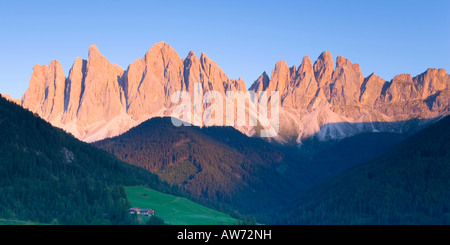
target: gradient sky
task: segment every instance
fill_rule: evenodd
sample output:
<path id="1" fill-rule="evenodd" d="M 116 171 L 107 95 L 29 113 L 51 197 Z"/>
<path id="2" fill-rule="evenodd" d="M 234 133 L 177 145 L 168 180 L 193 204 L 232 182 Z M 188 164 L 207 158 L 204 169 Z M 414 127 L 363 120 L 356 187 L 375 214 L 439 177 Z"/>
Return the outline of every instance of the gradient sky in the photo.
<path id="1" fill-rule="evenodd" d="M 264 71 L 270 74 L 277 60 L 286 60 L 289 66 L 300 65 L 303 56 L 309 55 L 314 63 L 322 51 L 329 50 L 335 59 L 339 55 L 349 58 L 351 62 L 360 64 L 363 74 L 367 76 L 374 72 L 386 80 L 391 80 L 395 74 L 408 73 L 414 76 L 423 72 L 429 67 L 450 69 L 450 1 L 263 1 L 108 1 L 0 1 L 0 92 L 10 94 L 15 98 L 20 98 L 27 88 L 34 64 L 48 64 L 54 59 L 60 60 L 66 76 L 76 56 L 87 59 L 89 45 L 96 44 L 103 55 L 111 62 L 125 68 L 135 60 L 142 57 L 157 42 L 166 40 L 184 59 L 191 50 L 199 56 L 202 51 L 218 64 L 230 78 L 242 77 L 248 86 Z"/>

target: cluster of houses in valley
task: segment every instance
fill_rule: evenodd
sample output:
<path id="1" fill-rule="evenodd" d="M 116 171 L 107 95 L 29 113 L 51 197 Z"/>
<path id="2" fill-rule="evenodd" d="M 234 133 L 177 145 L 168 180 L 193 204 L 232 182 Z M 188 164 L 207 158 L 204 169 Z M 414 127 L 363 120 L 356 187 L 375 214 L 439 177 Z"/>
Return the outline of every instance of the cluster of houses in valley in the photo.
<path id="1" fill-rule="evenodd" d="M 153 209 L 141 209 L 136 207 L 134 208 L 130 208 L 129 210 L 130 214 L 137 214 L 145 216 L 151 216 L 155 215 L 155 213 Z"/>

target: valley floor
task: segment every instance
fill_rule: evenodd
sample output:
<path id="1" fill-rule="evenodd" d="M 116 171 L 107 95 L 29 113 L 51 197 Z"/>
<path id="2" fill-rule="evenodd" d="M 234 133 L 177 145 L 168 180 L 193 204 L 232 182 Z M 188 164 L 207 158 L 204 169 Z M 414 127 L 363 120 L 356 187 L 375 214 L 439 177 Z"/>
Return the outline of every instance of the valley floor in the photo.
<path id="1" fill-rule="evenodd" d="M 184 198 L 162 193 L 145 187 L 125 187 L 127 197 L 133 207 L 136 207 L 148 209 L 152 209 L 155 211 L 155 215 L 163 219 L 167 223 L 173 225 L 220 225 L 218 224 L 231 225 L 235 224 L 239 221 L 225 214 L 205 207 L 195 203 L 185 198 Z M 142 219 L 144 223 L 149 220 L 149 216 L 137 216 Z"/>

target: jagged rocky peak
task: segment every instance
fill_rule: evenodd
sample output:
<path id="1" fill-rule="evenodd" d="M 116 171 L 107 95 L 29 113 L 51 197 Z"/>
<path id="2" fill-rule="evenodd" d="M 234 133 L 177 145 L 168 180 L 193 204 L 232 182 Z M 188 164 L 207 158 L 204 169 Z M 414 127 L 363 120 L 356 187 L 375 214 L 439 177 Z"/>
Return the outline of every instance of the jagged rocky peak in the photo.
<path id="1" fill-rule="evenodd" d="M 332 81 L 330 85 L 330 91 L 329 100 L 331 104 L 338 105 L 349 105 L 357 103 L 359 99 L 360 95 L 360 89 L 362 84 L 364 80 L 364 77 L 358 64 L 353 64 L 346 58 L 342 56 L 338 56 L 336 59 L 336 67 L 333 73 L 332 77 Z"/>
<path id="2" fill-rule="evenodd" d="M 127 75 L 128 89 L 137 90 L 137 87 L 132 85 L 139 85 L 141 79 L 145 72 L 149 76 L 155 76 L 155 78 L 161 80 L 161 83 L 164 79 L 164 71 L 169 68 L 169 64 L 171 64 L 170 69 L 173 69 L 173 66 L 181 66 L 181 60 L 179 56 L 176 52 L 170 45 L 165 42 L 159 42 L 151 47 L 146 53 L 142 59 L 138 59 L 128 66 Z"/>
<path id="3" fill-rule="evenodd" d="M 281 124 L 283 137 L 297 137 L 297 141 L 322 129 L 326 124 L 340 122 L 356 122 L 403 121 L 418 117 L 423 118 L 432 118 L 448 114 L 449 94 L 448 90 L 449 76 L 443 69 L 429 69 L 424 73 L 414 78 L 407 74 L 396 76 L 390 83 L 373 73 L 364 79 L 359 65 L 342 56 L 337 56 L 335 61 L 336 67 L 333 67 L 333 59 L 330 52 L 325 51 L 318 58 L 312 67 L 309 57 L 304 57 L 302 63 L 293 77 L 292 68 L 288 69 L 284 61 L 278 61 L 270 79 L 261 76 L 251 85 L 251 90 L 256 91 L 268 90 L 280 92 L 282 111 Z M 326 132 L 320 133 L 322 138 L 338 138 L 347 136 L 361 131 L 361 129 L 349 127 L 345 129 L 333 128 L 330 124 Z M 263 78 L 268 79 L 267 86 L 263 86 Z M 373 130 L 383 131 L 384 129 L 378 128 Z"/>
<path id="4" fill-rule="evenodd" d="M 195 57 L 197 60 L 196 54 L 192 51 L 190 51 L 187 56 L 187 58 L 190 58 Z"/>
<path id="5" fill-rule="evenodd" d="M 62 117 L 62 122 L 68 122 L 73 120 L 76 118 L 78 109 L 80 104 L 80 100 L 82 96 L 82 90 L 84 87 L 84 81 L 86 74 L 87 60 L 84 60 L 79 57 L 77 57 L 74 62 L 69 72 L 68 80 L 67 78 L 65 88 L 65 93 L 64 108 L 65 112 Z"/>
<path id="6" fill-rule="evenodd" d="M 23 96 L 22 101 L 23 107 L 35 112 L 45 119 L 50 120 L 62 113 L 64 104 L 65 76 L 61 65 L 57 60 L 53 60 L 49 65 L 35 65 L 29 83 L 29 87 Z"/>
<path id="7" fill-rule="evenodd" d="M 184 65 L 184 74 L 185 90 L 193 90 L 194 88 L 194 84 L 197 83 L 201 83 L 203 78 L 201 76 L 203 69 L 199 59 L 193 51 L 190 51 L 187 56 L 183 61 Z"/>
<path id="8" fill-rule="evenodd" d="M 309 56 L 304 56 L 302 60 L 302 62 L 297 72 L 299 74 L 303 74 L 307 72 L 313 72 L 313 67 L 312 62 Z"/>
<path id="9" fill-rule="evenodd" d="M 109 62 L 100 52 L 96 45 L 89 46 L 88 60 L 76 58 L 66 80 L 61 65 L 56 60 L 47 65 L 35 65 L 30 81 L 30 86 L 23 96 L 21 104 L 53 124 L 73 134 L 78 138 L 90 142 L 118 135 L 152 117 L 159 116 L 169 116 L 176 105 L 171 103 L 172 94 L 177 91 L 187 91 L 192 95 L 195 83 L 202 84 L 203 92 L 214 90 L 225 96 L 226 91 L 247 91 L 244 81 L 240 79 L 230 79 L 220 67 L 203 52 L 198 58 L 191 50 L 183 60 L 170 45 L 164 42 L 159 42 L 151 47 L 142 58 L 134 61 L 125 71 L 120 67 Z M 270 92 L 279 91 L 281 104 L 280 113 L 280 136 L 276 139 L 293 139 L 297 141 L 326 129 L 326 133 L 320 133 L 322 138 L 338 138 L 361 132 L 362 128 L 354 128 L 349 124 L 344 129 L 331 126 L 341 122 L 356 122 L 401 121 L 417 117 L 426 118 L 438 117 L 449 113 L 449 89 L 450 77 L 444 69 L 430 69 L 415 77 L 405 74 L 395 76 L 390 83 L 374 74 L 364 77 L 358 64 L 354 64 L 342 56 L 337 56 L 334 67 L 333 58 L 330 52 L 324 51 L 313 64 L 308 56 L 303 57 L 302 62 L 298 68 L 294 66 L 288 67 L 286 61 L 282 60 L 276 63 L 270 77 L 264 71 L 249 89 L 256 92 L 266 91 Z M 237 128 L 250 135 L 255 131 L 248 127 Z"/>
<path id="10" fill-rule="evenodd" d="M 289 68 L 289 72 L 291 77 L 296 75 L 297 69 L 296 71 L 296 67 L 294 64 L 293 66 Z"/>
<path id="11" fill-rule="evenodd" d="M 285 60 L 280 60 L 275 64 L 275 68 L 272 72 L 271 77 L 269 84 L 267 88 L 268 91 L 278 91 L 281 93 L 283 93 L 286 86 L 289 82 L 290 78 L 290 69 L 289 69 Z"/>
<path id="12" fill-rule="evenodd" d="M 160 70 L 164 70 L 169 63 L 174 63 L 178 65 L 181 65 L 181 59 L 177 52 L 167 43 L 163 41 L 153 45 L 145 55 L 144 58 L 146 65 L 152 67 L 156 69 L 155 72 L 159 71 Z"/>
<path id="13" fill-rule="evenodd" d="M 104 57 L 99 51 L 98 47 L 96 45 L 92 45 L 89 47 L 88 54 L 88 68 L 92 69 L 95 68 L 103 69 L 106 68 L 112 68 L 111 72 L 118 73 L 123 73 L 124 69 L 119 66 L 115 64 L 110 63 L 107 58 Z"/>
<path id="14" fill-rule="evenodd" d="M 107 121 L 111 120 L 117 116 L 122 112 L 125 105 L 125 100 L 123 88 L 121 86 L 122 82 L 120 80 L 124 72 L 122 68 L 117 65 L 110 63 L 99 51 L 96 45 L 91 45 L 89 48 L 89 54 L 88 61 L 86 65 L 86 71 L 84 79 L 84 89 L 81 95 L 80 103 L 77 115 L 78 123 L 88 125 L 103 121 Z"/>
<path id="15" fill-rule="evenodd" d="M 395 75 L 392 81 L 393 82 L 399 82 L 410 83 L 414 82 L 412 80 L 412 76 L 409 74 L 398 74 L 400 75 Z"/>
<path id="16" fill-rule="evenodd" d="M 336 61 L 336 68 L 339 68 L 344 66 L 345 65 L 351 64 L 351 62 L 346 58 L 342 56 L 337 56 Z"/>
<path id="17" fill-rule="evenodd" d="M 183 85 L 183 63 L 177 52 L 171 46 L 165 42 L 159 42 L 151 47 L 142 59 L 139 59 L 130 64 L 126 73 L 124 84 L 127 100 L 127 113 L 135 120 L 140 120 L 165 108 L 170 104 L 170 95 L 171 91 L 181 90 Z"/>
<path id="18" fill-rule="evenodd" d="M 414 78 L 415 82 L 419 88 L 421 96 L 424 99 L 434 94 L 439 91 L 447 89 L 450 83 L 450 75 L 447 74 L 445 69 L 438 69 L 429 68 L 425 72 Z"/>
<path id="19" fill-rule="evenodd" d="M 200 61 L 203 69 L 206 76 L 209 80 L 213 87 L 220 88 L 220 84 L 224 82 L 229 80 L 229 79 L 220 67 L 213 61 L 204 53 L 202 52 L 200 57 Z"/>
<path id="20" fill-rule="evenodd" d="M 270 79 L 266 72 L 264 71 L 258 78 L 258 79 L 254 81 L 254 82 L 249 89 L 251 91 L 257 92 L 265 91 L 267 88 L 269 84 Z"/>
<path id="21" fill-rule="evenodd" d="M 273 75 L 286 74 L 288 70 L 289 70 L 287 65 L 286 60 L 281 60 L 277 62 L 276 61 L 275 67 L 273 71 Z"/>
<path id="22" fill-rule="evenodd" d="M 425 99 L 440 91 L 447 90 L 450 83 L 450 76 L 446 73 L 445 69 L 428 69 L 425 72 L 413 78 L 410 74 L 402 74 L 394 76 L 392 80 L 384 98 L 384 101 L 389 102 L 399 102 L 414 99 Z"/>
<path id="23" fill-rule="evenodd" d="M 237 79 L 231 79 L 230 82 L 224 84 L 225 92 L 228 91 L 247 91 L 245 81 L 240 77 Z"/>
<path id="24" fill-rule="evenodd" d="M 371 107 L 373 106 L 375 101 L 378 99 L 382 92 L 382 90 L 386 83 L 386 81 L 374 73 L 373 73 L 366 78 L 365 78 L 363 83 L 361 87 L 361 94 L 360 99 L 359 99 L 362 104 L 367 105 Z"/>
<path id="25" fill-rule="evenodd" d="M 315 77 L 320 87 L 324 87 L 327 83 L 327 82 L 331 81 L 331 77 L 333 72 L 334 66 L 332 56 L 330 52 L 326 51 L 324 51 L 318 58 L 314 64 L 314 71 Z"/>
<path id="26" fill-rule="evenodd" d="M 183 61 L 185 70 L 186 68 L 188 69 L 194 64 L 196 65 L 201 63 L 199 59 L 193 51 L 190 51 L 185 59 Z M 200 66 L 199 66 L 195 68 L 200 68 Z"/>
<path id="27" fill-rule="evenodd" d="M 385 102 L 404 102 L 410 99 L 414 99 L 418 97 L 419 93 L 416 87 L 410 74 L 401 74 L 395 76 L 390 83 L 390 85 L 387 89 L 384 99 Z"/>
<path id="28" fill-rule="evenodd" d="M 313 67 L 312 62 L 309 56 L 303 56 L 302 62 L 297 71 L 295 75 L 291 74 L 291 78 L 285 91 L 281 93 L 282 105 L 287 108 L 292 108 L 296 109 L 303 108 L 307 108 L 308 106 L 316 95 L 318 88 L 317 82 L 314 75 Z"/>
<path id="29" fill-rule="evenodd" d="M 331 53 L 327 51 L 323 51 L 316 61 L 313 66 L 314 74 L 316 80 L 320 89 L 319 95 L 322 96 L 328 100 L 330 99 L 330 85 L 332 81 L 331 80 L 334 69 L 334 65 Z"/>
<path id="30" fill-rule="evenodd" d="M 104 57 L 99 51 L 98 47 L 94 44 L 92 45 L 90 45 L 88 50 L 88 54 L 89 58 L 94 59 L 98 57 Z"/>
<path id="31" fill-rule="evenodd" d="M 87 62 L 87 60 L 85 60 L 79 57 L 76 57 L 74 62 L 69 72 L 69 78 L 77 79 L 82 78 L 83 74 L 84 76 L 83 71 L 84 73 L 86 68 Z"/>

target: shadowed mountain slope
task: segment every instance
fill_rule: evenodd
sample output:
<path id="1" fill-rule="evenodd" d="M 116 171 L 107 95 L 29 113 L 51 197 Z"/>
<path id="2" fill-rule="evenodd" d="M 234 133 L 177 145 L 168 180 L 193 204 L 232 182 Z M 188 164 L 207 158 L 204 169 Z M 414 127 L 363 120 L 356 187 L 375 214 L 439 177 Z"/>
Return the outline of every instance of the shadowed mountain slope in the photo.
<path id="1" fill-rule="evenodd" d="M 0 97 L 0 197 L 0 218 L 16 220 L 27 220 L 50 224 L 134 224 L 135 222 L 127 212 L 129 207 L 123 186 L 138 185 L 144 185 L 162 191 L 171 191 L 168 185 L 160 182 L 157 176 L 137 167 L 122 162 L 113 156 L 86 143 L 80 141 L 60 129 L 55 128 L 37 116 L 19 106 Z"/>
<path id="2" fill-rule="evenodd" d="M 450 117 L 446 117 L 407 139 L 385 154 L 365 164 L 356 167 L 315 187 L 303 195 L 299 201 L 283 208 L 288 213 L 276 218 L 280 223 L 301 224 L 450 224 Z"/>

